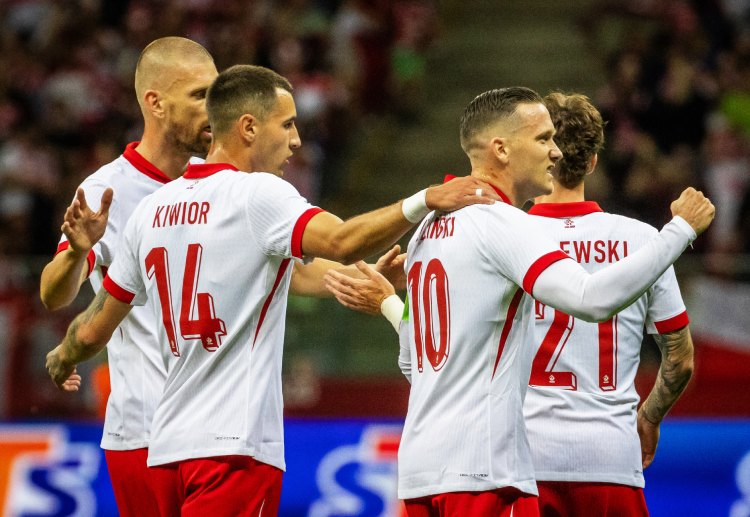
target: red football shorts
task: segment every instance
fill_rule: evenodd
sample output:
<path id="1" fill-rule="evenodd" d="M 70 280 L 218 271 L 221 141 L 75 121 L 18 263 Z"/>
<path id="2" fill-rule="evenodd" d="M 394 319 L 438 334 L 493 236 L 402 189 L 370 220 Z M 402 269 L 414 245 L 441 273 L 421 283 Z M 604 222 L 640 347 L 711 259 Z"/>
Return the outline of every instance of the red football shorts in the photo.
<path id="1" fill-rule="evenodd" d="M 157 471 L 147 467 L 146 461 L 148 453 L 147 448 L 126 451 L 105 450 L 105 457 L 119 513 L 122 517 L 152 517 L 167 516 L 171 514 L 159 511 L 157 496 L 154 491 L 154 487 L 158 485 L 162 491 L 170 488 L 172 492 L 176 492 L 176 480 L 174 473 Z M 178 511 L 175 515 L 179 515 Z"/>
<path id="2" fill-rule="evenodd" d="M 250 456 L 232 455 L 227 456 L 193 459 L 182 461 L 167 465 L 153 467 L 149 470 L 171 473 L 177 478 L 178 491 L 171 490 L 169 475 L 162 476 L 161 481 L 167 483 L 167 487 L 158 487 L 155 491 L 159 506 L 163 511 L 184 517 L 234 517 L 241 516 L 264 517 L 276 517 L 279 509 L 283 471 L 279 469 L 257 461 Z"/>
<path id="3" fill-rule="evenodd" d="M 537 481 L 539 492 L 539 508 L 541 517 L 571 517 L 585 515 L 589 517 L 645 517 L 649 515 L 643 491 L 641 488 L 624 485 L 608 483 Z"/>
<path id="4" fill-rule="evenodd" d="M 440 494 L 413 499 L 406 499 L 404 503 L 408 517 L 512 517 L 539 517 L 539 510 L 536 496 L 524 493 L 512 487 L 506 487 L 498 490 L 475 492 L 454 492 Z"/>

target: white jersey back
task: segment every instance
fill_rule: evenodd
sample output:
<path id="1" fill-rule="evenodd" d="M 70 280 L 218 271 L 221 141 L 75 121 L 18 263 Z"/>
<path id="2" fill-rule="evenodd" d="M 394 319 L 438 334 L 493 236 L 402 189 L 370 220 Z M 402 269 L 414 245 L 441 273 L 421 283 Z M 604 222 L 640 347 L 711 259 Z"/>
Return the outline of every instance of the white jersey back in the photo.
<path id="1" fill-rule="evenodd" d="M 160 351 L 166 363 L 171 357 L 178 357 L 169 370 L 162 398 L 154 415 L 148 465 L 158 465 L 191 458 L 231 455 L 247 455 L 284 470 L 282 417 L 281 364 L 287 294 L 291 272 L 290 257 L 301 257 L 301 238 L 308 220 L 321 211 L 307 203 L 288 182 L 267 173 L 241 174 L 225 163 L 190 166 L 184 176 L 145 199 L 126 228 L 122 248 L 103 283 L 105 288 L 118 299 L 141 305 L 148 296 L 157 312 Z"/>
<path id="2" fill-rule="evenodd" d="M 400 339 L 410 353 L 411 385 L 408 411 L 399 452 L 399 497 L 407 499 L 455 491 L 482 491 L 511 485 L 527 493 L 537 494 L 533 468 L 522 415 L 522 404 L 530 370 L 533 299 L 523 291 L 531 292 L 537 277 L 552 263 L 566 258 L 555 242 L 545 237 L 535 225 L 534 219 L 505 202 L 492 205 L 474 205 L 446 215 L 430 214 L 422 223 L 409 243 L 407 264 L 408 320 L 401 323 Z"/>
<path id="3" fill-rule="evenodd" d="M 640 444 L 636 424 L 636 410 L 639 400 L 634 383 L 639 361 L 644 324 L 649 333 L 668 332 L 686 326 L 688 320 L 673 269 L 671 266 L 646 293 L 608 322 L 596 324 L 585 322 L 537 302 L 535 308 L 536 354 L 534 358 L 524 410 L 537 479 L 547 481 L 574 481 L 607 482 L 643 487 Z M 631 218 L 605 213 L 593 202 L 558 204 L 537 204 L 530 210 L 559 243 L 559 247 L 592 273 L 633 253 L 658 232 L 653 227 Z"/>
<path id="4" fill-rule="evenodd" d="M 152 416 L 162 392 L 163 383 L 166 378 L 166 367 L 156 345 L 155 320 L 152 309 L 147 306 L 134 308 L 121 324 L 107 346 L 111 391 L 107 404 L 101 445 L 103 449 L 118 450 L 131 450 L 148 446 Z M 105 232 L 101 240 L 94 245 L 88 257 L 89 279 L 95 293 L 101 288 L 103 277 L 117 254 L 120 237 L 129 218 L 142 199 L 171 180 L 138 153 L 135 142 L 128 145 L 122 155 L 86 178 L 82 183 L 87 202 L 93 211 L 98 211 L 102 194 L 106 188 L 113 188 L 114 195 Z M 68 248 L 67 238 L 63 235 L 58 248 L 58 252 Z"/>

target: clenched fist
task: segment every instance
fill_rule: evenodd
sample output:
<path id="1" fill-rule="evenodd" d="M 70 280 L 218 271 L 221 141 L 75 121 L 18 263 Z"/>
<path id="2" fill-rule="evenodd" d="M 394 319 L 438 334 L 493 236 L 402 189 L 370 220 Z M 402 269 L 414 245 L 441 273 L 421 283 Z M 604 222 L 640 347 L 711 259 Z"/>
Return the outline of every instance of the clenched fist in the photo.
<path id="1" fill-rule="evenodd" d="M 671 203 L 672 216 L 679 216 L 689 223 L 698 236 L 705 231 L 711 223 L 715 214 L 715 208 L 709 199 L 704 196 L 702 192 L 698 191 L 691 187 L 689 187 L 682 192 L 679 198 Z"/>

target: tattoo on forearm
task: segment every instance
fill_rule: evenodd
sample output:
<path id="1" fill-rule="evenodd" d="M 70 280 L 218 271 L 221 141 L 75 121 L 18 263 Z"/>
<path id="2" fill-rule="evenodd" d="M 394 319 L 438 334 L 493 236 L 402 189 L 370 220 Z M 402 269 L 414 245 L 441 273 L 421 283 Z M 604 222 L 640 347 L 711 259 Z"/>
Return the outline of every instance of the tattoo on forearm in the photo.
<path id="1" fill-rule="evenodd" d="M 95 315 L 102 311 L 105 303 L 107 299 L 110 295 L 105 289 L 100 289 L 96 296 L 84 313 L 82 315 L 82 321 L 87 322 L 91 321 Z"/>
<path id="2" fill-rule="evenodd" d="M 662 335 L 654 336 L 662 354 L 662 361 L 654 387 L 641 408 L 644 418 L 655 424 L 661 421 L 677 400 L 685 389 L 691 377 L 693 368 L 693 344 L 689 331 L 687 327 L 680 330 Z"/>
<path id="3" fill-rule="evenodd" d="M 77 333 L 81 324 L 90 322 L 96 315 L 102 311 L 107 299 L 110 295 L 104 288 L 100 290 L 85 311 L 77 316 L 69 326 L 64 343 L 71 357 L 78 358 L 85 355 L 83 351 L 84 345 L 77 340 Z"/>

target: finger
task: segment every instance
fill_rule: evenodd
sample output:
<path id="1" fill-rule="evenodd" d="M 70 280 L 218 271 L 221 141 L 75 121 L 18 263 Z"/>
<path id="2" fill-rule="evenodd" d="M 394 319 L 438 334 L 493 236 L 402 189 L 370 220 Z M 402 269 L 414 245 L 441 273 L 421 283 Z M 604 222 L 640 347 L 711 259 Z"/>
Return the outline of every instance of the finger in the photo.
<path id="1" fill-rule="evenodd" d="M 356 288 L 357 282 L 361 282 L 363 280 L 354 278 L 334 270 L 328 270 L 330 271 L 326 274 L 331 276 L 341 284 L 347 286 L 351 288 Z"/>
<path id="2" fill-rule="evenodd" d="M 80 202 L 77 198 L 70 207 L 72 219 L 79 219 L 81 218 L 83 213 L 81 207 Z"/>
<path id="3" fill-rule="evenodd" d="M 503 200 L 497 193 L 492 185 L 484 181 L 479 180 L 477 187 L 482 189 L 482 197 L 484 197 L 496 200 Z M 473 194 L 476 195 L 476 190 Z"/>
<path id="4" fill-rule="evenodd" d="M 398 255 L 400 252 L 400 246 L 396 243 L 391 249 L 378 259 L 377 263 L 378 265 L 387 264 L 391 263 Z"/>
<path id="5" fill-rule="evenodd" d="M 60 387 L 63 391 L 70 392 L 75 392 L 79 390 L 79 386 L 74 385 L 64 384 L 64 385 Z"/>
<path id="6" fill-rule="evenodd" d="M 332 292 L 351 292 L 352 288 L 342 283 L 340 280 L 327 275 L 328 276 L 324 277 L 326 287 Z"/>
<path id="7" fill-rule="evenodd" d="M 103 215 L 108 215 L 108 212 L 113 199 L 113 191 L 111 188 L 107 188 L 102 195 L 100 208 L 98 214 Z"/>
<path id="8" fill-rule="evenodd" d="M 336 296 L 337 299 L 341 304 L 350 309 L 369 314 L 376 314 L 380 310 L 376 311 L 375 308 L 365 302 L 363 303 L 359 298 L 351 296 L 342 293 Z"/>
<path id="9" fill-rule="evenodd" d="M 81 209 L 84 210 L 88 209 L 90 207 L 88 207 L 85 195 L 83 188 L 79 187 L 76 192 L 76 196 L 75 200 L 79 202 L 78 203 Z"/>
<path id="10" fill-rule="evenodd" d="M 367 278 L 374 279 L 377 277 L 378 273 L 369 266 L 369 265 L 362 261 L 358 261 L 355 265 Z"/>

